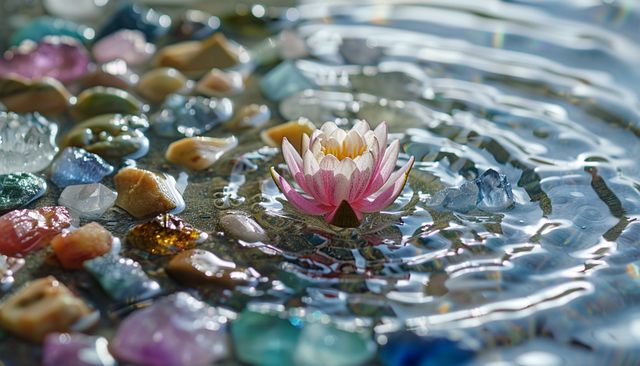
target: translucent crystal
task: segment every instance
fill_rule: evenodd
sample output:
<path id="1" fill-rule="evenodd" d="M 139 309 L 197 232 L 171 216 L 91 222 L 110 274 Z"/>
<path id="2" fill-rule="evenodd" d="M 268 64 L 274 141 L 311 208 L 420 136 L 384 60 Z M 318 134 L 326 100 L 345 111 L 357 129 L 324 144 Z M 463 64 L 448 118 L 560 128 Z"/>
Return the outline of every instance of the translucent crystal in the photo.
<path id="1" fill-rule="evenodd" d="M 306 89 L 313 89 L 317 87 L 317 85 L 304 75 L 300 69 L 291 61 L 284 61 L 266 74 L 261 82 L 260 87 L 267 98 L 273 101 L 278 101 L 285 98 L 290 95 Z"/>
<path id="2" fill-rule="evenodd" d="M 208 234 L 200 231 L 187 224 L 179 217 L 169 214 L 164 214 L 157 217 L 153 220 L 135 227 L 128 232 L 126 237 L 128 242 L 138 249 L 150 253 L 162 255 L 168 255 L 188 249 L 192 248 L 202 243 L 208 238 Z"/>
<path id="3" fill-rule="evenodd" d="M 155 116 L 155 122 L 154 127 L 157 133 L 163 136 L 178 136 L 183 135 L 189 137 L 200 135 L 211 129 L 215 126 L 230 119 L 233 114 L 233 102 L 227 98 L 220 98 L 189 97 L 176 94 L 168 96 L 160 111 Z"/>
<path id="4" fill-rule="evenodd" d="M 490 169 L 474 180 L 475 183 L 478 187 L 478 199 L 477 204 L 479 209 L 487 211 L 504 209 L 514 205 L 513 195 L 510 183 L 507 181 L 505 176 L 492 169 Z"/>
<path id="5" fill-rule="evenodd" d="M 61 187 L 66 187 L 71 185 L 75 185 L 99 182 L 103 177 L 112 173 L 115 168 L 104 161 L 100 156 L 88 152 L 82 148 L 68 147 L 62 153 L 58 159 L 53 163 L 51 171 L 51 180 L 57 185 Z"/>
<path id="6" fill-rule="evenodd" d="M 109 353 L 107 340 L 104 337 L 90 336 L 80 333 L 61 333 L 55 332 L 47 335 L 44 341 L 43 350 L 43 366 L 56 366 L 60 365 L 75 366 L 113 366 L 118 364 Z"/>
<path id="7" fill-rule="evenodd" d="M 20 115 L 10 112 L 0 112 L 0 162 L 0 174 L 6 174 L 18 172 L 37 172 L 46 168 L 58 151 L 55 140 L 58 129 L 58 125 L 37 114 Z"/>
<path id="8" fill-rule="evenodd" d="M 160 285 L 155 281 L 151 280 L 141 268 L 139 264 L 132 259 L 111 255 L 106 255 L 83 262 L 83 266 L 101 285 L 105 291 L 115 300 L 120 301 L 133 301 L 146 299 L 160 294 L 161 290 Z"/>
<path id="9" fill-rule="evenodd" d="M 80 217 L 93 219 L 98 218 L 108 209 L 113 205 L 117 197 L 117 193 L 111 190 L 105 186 L 99 183 L 70 186 L 64 189 L 58 201 L 59 204 L 68 208 L 77 213 Z"/>

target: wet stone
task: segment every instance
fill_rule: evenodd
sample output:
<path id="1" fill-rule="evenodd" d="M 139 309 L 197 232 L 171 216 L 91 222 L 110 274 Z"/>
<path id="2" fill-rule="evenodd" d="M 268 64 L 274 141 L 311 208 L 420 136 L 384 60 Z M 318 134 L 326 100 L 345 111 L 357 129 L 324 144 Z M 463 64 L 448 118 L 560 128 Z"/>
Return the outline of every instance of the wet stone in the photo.
<path id="1" fill-rule="evenodd" d="M 21 257 L 49 243 L 52 238 L 73 224 L 75 220 L 67 208 L 59 206 L 52 206 L 48 207 L 42 207 L 32 210 L 25 209 L 12 211 L 0 217 L 0 230 L 3 234 L 0 238 L 0 254 L 13 257 Z"/>
<path id="2" fill-rule="evenodd" d="M 100 182 L 104 177 L 110 174 L 114 171 L 114 167 L 107 163 L 98 155 L 88 152 L 81 148 L 67 147 L 52 165 L 51 172 L 51 180 L 60 187 Z"/>
<path id="3" fill-rule="evenodd" d="M 226 317 L 219 315 L 216 309 L 202 302 L 183 292 L 178 292 L 145 308 L 136 311 L 127 317 L 121 324 L 112 342 L 111 349 L 118 358 L 131 363 L 152 366 L 193 366 L 208 365 L 227 356 L 228 348 L 226 337 Z"/>
<path id="4" fill-rule="evenodd" d="M 6 109 L 16 113 L 32 113 L 37 112 L 47 116 L 54 116 L 69 109 L 70 105 L 71 94 L 61 82 L 51 77 L 45 77 L 33 79 L 29 79 L 15 74 L 10 75 L 0 79 L 0 102 L 6 106 Z M 39 103 L 32 103 L 35 99 Z"/>
<path id="5" fill-rule="evenodd" d="M 97 66 L 96 69 L 86 76 L 83 80 L 87 87 L 97 86 L 112 87 L 124 90 L 129 91 L 139 82 L 139 76 L 134 71 L 130 69 L 125 61 L 121 59 L 119 59 Z"/>
<path id="6" fill-rule="evenodd" d="M 104 158 L 125 158 L 135 159 L 143 156 L 149 151 L 149 141 L 142 131 L 146 130 L 149 126 L 148 119 L 136 116 L 129 116 L 118 114 L 105 114 L 88 119 L 74 126 L 66 135 L 63 144 L 64 147 L 72 146 L 83 148 L 89 152 L 99 155 Z"/>
<path id="7" fill-rule="evenodd" d="M 13 277 L 14 274 L 23 268 L 26 262 L 25 259 L 21 258 L 8 257 L 4 255 L 0 255 L 0 290 L 4 291 L 8 291 L 15 281 Z"/>
<path id="8" fill-rule="evenodd" d="M 220 219 L 220 226 L 232 237 L 249 243 L 264 242 L 268 241 L 268 236 L 262 227 L 255 221 L 247 216 L 231 214 L 224 216 Z"/>
<path id="9" fill-rule="evenodd" d="M 53 249 L 56 257 L 63 267 L 67 269 L 83 269 L 83 262 L 107 253 L 111 250 L 111 246 L 114 238 L 109 231 L 96 222 L 92 222 L 72 232 L 59 234 L 51 240 L 51 246 Z"/>
<path id="10" fill-rule="evenodd" d="M 218 98 L 191 97 L 184 96 L 177 94 L 171 94 L 163 104 L 159 112 L 155 114 L 154 121 L 154 130 L 160 135 L 170 137 L 178 137 L 182 135 L 189 137 L 200 135 L 210 130 L 215 126 L 230 119 L 233 113 L 233 103 L 229 98 L 216 99 Z"/>
<path id="11" fill-rule="evenodd" d="M 132 259 L 113 255 L 104 255 L 84 262 L 83 267 L 97 280 L 108 295 L 113 299 L 117 301 L 125 301 L 134 302 L 138 300 L 142 300 L 159 295 L 162 291 L 159 284 L 155 281 L 150 279 L 137 262 Z"/>
<path id="12" fill-rule="evenodd" d="M 197 83 L 195 89 L 199 93 L 211 97 L 224 97 L 233 96 L 242 93 L 245 88 L 242 74 L 236 71 L 225 71 L 215 68 L 214 69 L 205 74 Z"/>
<path id="13" fill-rule="evenodd" d="M 42 178 L 29 173 L 16 173 L 12 174 L 6 174 L 0 175 L 0 212 L 5 212 L 23 206 L 40 197 L 46 192 L 47 188 L 46 181 Z"/>
<path id="14" fill-rule="evenodd" d="M 23 26 L 11 35 L 10 39 L 11 45 L 18 45 L 24 40 L 29 40 L 38 42 L 47 36 L 67 36 L 75 38 L 86 44 L 94 38 L 95 33 L 92 28 L 67 20 L 47 16 L 43 16 L 35 19 L 27 24 Z"/>
<path id="15" fill-rule="evenodd" d="M 226 138 L 218 138 L 198 136 L 185 138 L 174 142 L 170 144 L 166 152 L 165 157 L 171 163 L 184 165 L 196 170 L 202 170 L 207 168 L 216 162 L 222 155 L 238 146 L 238 139 L 233 136 Z"/>
<path id="16" fill-rule="evenodd" d="M 0 112 L 0 162 L 0 174 L 5 174 L 23 172 L 37 172 L 46 168 L 51 162 L 58 150 L 55 140 L 58 130 L 57 124 L 49 121 L 42 116 L 29 114 L 23 116 L 9 112 Z"/>
<path id="17" fill-rule="evenodd" d="M 198 10 L 192 9 L 185 12 L 175 27 L 172 33 L 173 38 L 180 41 L 187 40 L 201 40 L 210 36 L 218 30 L 221 23 L 219 18 L 208 13 Z"/>
<path id="18" fill-rule="evenodd" d="M 102 216 L 108 209 L 114 205 L 118 194 L 100 183 L 94 183 L 83 185 L 74 185 L 66 187 L 62 192 L 58 201 L 59 205 L 65 206 L 79 215 L 81 218 L 96 219 Z"/>
<path id="19" fill-rule="evenodd" d="M 123 90 L 111 87 L 96 86 L 85 90 L 78 95 L 76 104 L 71 108 L 70 112 L 73 118 L 80 121 L 93 117 L 108 114 L 125 114 L 137 115 L 141 114 L 144 106 L 137 98 Z"/>
<path id="20" fill-rule="evenodd" d="M 124 60 L 127 64 L 132 66 L 139 65 L 149 60 L 155 52 L 156 48 L 152 43 L 147 43 L 144 33 L 137 30 L 122 29 L 103 38 L 94 44 L 92 50 L 95 60 L 101 63 L 104 63 L 120 59 Z"/>
<path id="21" fill-rule="evenodd" d="M 96 37 L 96 41 L 121 29 L 126 29 L 137 30 L 143 33 L 148 41 L 152 42 L 166 34 L 171 26 L 171 18 L 167 15 L 160 13 L 141 4 L 123 4 L 118 11 L 113 14 L 106 24 L 100 31 Z"/>
<path id="22" fill-rule="evenodd" d="M 274 147 L 281 147 L 283 139 L 286 137 L 288 140 L 296 149 L 300 153 L 302 145 L 302 135 L 306 134 L 310 136 L 317 128 L 312 122 L 305 118 L 300 118 L 300 119 L 275 126 L 261 132 L 261 139 L 268 145 Z"/>
<path id="23" fill-rule="evenodd" d="M 141 218 L 148 217 L 171 211 L 175 213 L 182 211 L 185 207 L 185 203 L 180 192 L 176 188 L 176 181 L 172 176 L 162 173 L 156 173 L 149 171 L 130 167 L 122 169 L 114 178 L 114 182 L 118 196 L 115 203 L 117 206 L 121 207 L 137 218 Z"/>
<path id="24" fill-rule="evenodd" d="M 271 117 L 271 112 L 267 105 L 252 104 L 241 108 L 228 123 L 233 128 L 239 130 L 247 129 L 261 126 L 267 123 Z"/>
<path id="25" fill-rule="evenodd" d="M 0 309 L 0 322 L 3 328 L 19 337 L 32 342 L 42 342 L 47 333 L 56 332 L 68 332 L 74 329 L 83 330 L 98 320 L 94 313 L 83 300 L 77 297 L 63 284 L 58 281 L 52 275 L 32 281 L 23 289 L 8 299 Z"/>
<path id="26" fill-rule="evenodd" d="M 208 234 L 200 231 L 187 224 L 179 217 L 169 214 L 165 214 L 159 216 L 152 221 L 136 226 L 128 232 L 126 237 L 128 242 L 137 249 L 153 254 L 168 255 L 188 249 L 192 248 L 202 243 L 208 238 Z"/>
<path id="27" fill-rule="evenodd" d="M 188 286 L 216 285 L 222 287 L 233 288 L 237 285 L 246 285 L 253 276 L 252 272 L 238 268 L 234 262 L 225 261 L 209 251 L 198 249 L 191 249 L 183 252 L 172 258 L 168 265 L 168 272 L 182 284 Z"/>
<path id="28" fill-rule="evenodd" d="M 28 40 L 23 41 L 19 46 L 13 47 L 0 58 L 0 76 L 4 77 L 10 74 L 17 74 L 27 78 L 53 77 L 63 83 L 67 83 L 75 80 L 85 74 L 88 70 L 90 59 L 89 53 L 79 41 L 73 38 L 65 36 L 47 36 L 38 43 Z"/>
<path id="29" fill-rule="evenodd" d="M 299 68 L 295 66 L 295 63 L 291 61 L 284 61 L 266 74 L 261 82 L 260 87 L 266 98 L 273 101 L 279 101 L 297 92 L 309 89 L 316 89 L 317 85 L 312 80 L 305 76 Z"/>
<path id="30" fill-rule="evenodd" d="M 43 357 L 42 362 L 43 366 L 114 366 L 118 364 L 113 357 L 109 354 L 108 347 L 108 341 L 103 337 L 91 336 L 80 333 L 64 333 L 54 332 L 47 335 L 44 341 L 43 348 Z"/>
<path id="31" fill-rule="evenodd" d="M 381 349 L 380 354 L 380 358 L 386 366 L 403 366 L 407 365 L 407 360 L 411 360 L 411 364 L 420 366 L 435 365 L 443 365 L 460 366 L 465 365 L 473 359 L 476 354 L 473 347 L 460 340 L 451 340 L 447 338 L 429 337 L 421 337 L 408 332 L 388 336 L 388 341 Z"/>
<path id="32" fill-rule="evenodd" d="M 167 96 L 174 93 L 181 94 L 188 94 L 191 90 L 193 88 L 194 82 L 190 80 L 179 71 L 172 68 L 156 68 L 149 71 L 142 76 L 137 86 L 137 91 L 148 99 L 154 102 L 159 102 L 164 101 Z"/>

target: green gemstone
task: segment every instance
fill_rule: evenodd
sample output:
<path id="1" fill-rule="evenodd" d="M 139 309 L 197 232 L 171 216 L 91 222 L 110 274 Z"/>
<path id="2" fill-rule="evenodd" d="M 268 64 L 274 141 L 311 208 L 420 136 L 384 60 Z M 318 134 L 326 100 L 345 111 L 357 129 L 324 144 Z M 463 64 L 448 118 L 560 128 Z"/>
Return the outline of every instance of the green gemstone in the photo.
<path id="1" fill-rule="evenodd" d="M 290 321 L 277 316 L 257 313 L 245 309 L 231 325 L 231 335 L 234 342 L 237 357 L 242 361 L 249 364 L 260 366 L 294 366 L 295 364 L 292 359 L 301 330 L 293 325 Z"/>
<path id="2" fill-rule="evenodd" d="M 0 175 L 0 212 L 12 210 L 25 205 L 37 198 L 43 195 L 46 191 L 47 185 L 45 180 L 30 173 L 17 173 Z"/>
<path id="3" fill-rule="evenodd" d="M 127 92 L 123 90 L 111 87 L 106 87 L 99 86 L 87 89 L 78 95 L 76 104 L 70 111 L 72 116 L 77 120 L 82 120 L 104 114 L 111 114 L 116 113 L 138 115 L 142 113 L 143 103 Z"/>

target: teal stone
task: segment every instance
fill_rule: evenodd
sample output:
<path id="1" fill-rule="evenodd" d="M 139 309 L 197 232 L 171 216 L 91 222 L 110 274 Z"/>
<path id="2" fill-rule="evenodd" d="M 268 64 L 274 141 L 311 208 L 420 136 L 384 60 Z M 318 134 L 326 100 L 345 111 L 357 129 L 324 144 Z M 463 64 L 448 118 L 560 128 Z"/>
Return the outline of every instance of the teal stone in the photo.
<path id="1" fill-rule="evenodd" d="M 279 101 L 297 92 L 309 89 L 318 89 L 318 85 L 309 78 L 291 61 L 284 61 L 266 74 L 261 82 L 260 87 L 266 98 L 273 101 Z"/>
<path id="2" fill-rule="evenodd" d="M 47 191 L 47 184 L 45 180 L 30 173 L 23 172 L 23 173 L 4 174 L 0 176 L 0 212 L 9 211 L 21 207 L 42 196 Z"/>
<path id="3" fill-rule="evenodd" d="M 78 24 L 74 22 L 58 18 L 46 16 L 37 18 L 20 28 L 11 35 L 10 40 L 11 45 L 18 45 L 24 40 L 28 39 L 37 42 L 47 36 L 67 36 L 75 38 L 86 44 L 93 40 L 95 36 L 95 32 L 93 28 Z"/>
<path id="4" fill-rule="evenodd" d="M 243 362 L 258 366 L 294 366 L 293 355 L 301 330 L 295 326 L 288 320 L 277 316 L 253 312 L 245 309 L 231 325 L 231 334 L 235 348 L 236 356 Z"/>
<path id="5" fill-rule="evenodd" d="M 115 300 L 122 301 L 133 302 L 150 298 L 160 294 L 162 291 L 159 284 L 155 281 L 150 279 L 137 262 L 132 259 L 113 255 L 107 255 L 94 258 L 83 263 L 84 268 L 98 281 L 108 295 Z"/>

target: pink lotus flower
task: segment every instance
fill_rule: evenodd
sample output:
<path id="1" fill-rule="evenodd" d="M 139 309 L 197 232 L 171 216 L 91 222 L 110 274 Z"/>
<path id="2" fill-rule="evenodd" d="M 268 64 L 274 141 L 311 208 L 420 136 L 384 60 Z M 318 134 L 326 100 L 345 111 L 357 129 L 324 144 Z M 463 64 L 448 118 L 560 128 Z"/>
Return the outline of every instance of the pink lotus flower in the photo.
<path id="1" fill-rule="evenodd" d="M 398 140 L 393 141 L 387 149 L 387 125 L 383 122 L 373 132 L 366 121 L 362 120 L 349 131 L 342 130 L 334 122 L 327 122 L 318 130 L 314 131 L 310 137 L 304 134 L 301 147 L 302 158 L 288 140 L 284 137 L 282 150 L 286 162 L 293 177 L 308 198 L 299 193 L 272 167 L 271 171 L 274 180 L 289 202 L 298 209 L 313 215 L 325 215 L 327 222 L 342 227 L 358 226 L 363 217 L 363 212 L 377 212 L 391 205 L 401 192 L 406 182 L 407 175 L 414 162 L 414 156 L 399 170 L 393 173 L 397 160 L 400 146 Z"/>

